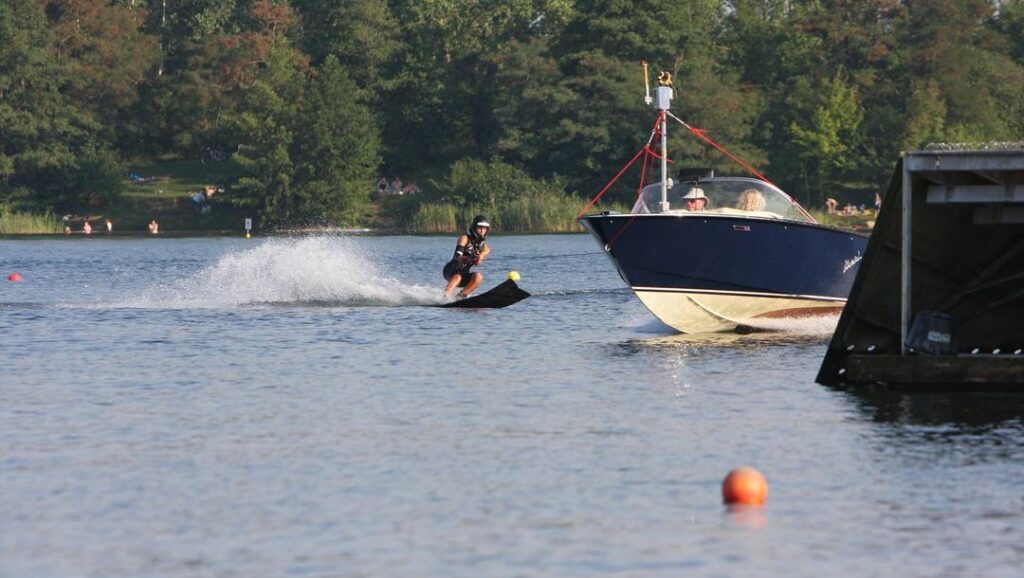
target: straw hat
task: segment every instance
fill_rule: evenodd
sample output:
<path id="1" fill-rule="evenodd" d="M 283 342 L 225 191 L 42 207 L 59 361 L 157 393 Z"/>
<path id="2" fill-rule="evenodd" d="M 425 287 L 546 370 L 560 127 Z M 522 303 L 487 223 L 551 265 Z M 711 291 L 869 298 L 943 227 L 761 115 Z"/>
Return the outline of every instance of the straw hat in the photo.
<path id="1" fill-rule="evenodd" d="M 703 189 L 695 186 L 690 188 L 686 195 L 682 197 L 683 200 L 692 199 L 703 199 L 707 202 L 707 198 L 704 193 Z"/>

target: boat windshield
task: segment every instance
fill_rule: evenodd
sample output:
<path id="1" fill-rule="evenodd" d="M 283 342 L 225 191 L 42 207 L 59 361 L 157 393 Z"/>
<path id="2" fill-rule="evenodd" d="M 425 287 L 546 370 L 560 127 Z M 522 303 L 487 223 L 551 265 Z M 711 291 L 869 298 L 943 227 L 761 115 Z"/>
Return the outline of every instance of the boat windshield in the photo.
<path id="1" fill-rule="evenodd" d="M 708 200 L 704 212 L 767 218 L 777 218 L 809 222 L 815 222 L 789 196 L 769 183 L 757 179 L 738 177 L 715 177 L 699 181 L 696 186 L 702 189 Z M 644 188 L 631 213 L 660 213 L 661 183 L 655 183 Z M 694 185 L 690 183 L 676 183 L 668 190 L 669 212 L 687 213 L 682 198 Z"/>

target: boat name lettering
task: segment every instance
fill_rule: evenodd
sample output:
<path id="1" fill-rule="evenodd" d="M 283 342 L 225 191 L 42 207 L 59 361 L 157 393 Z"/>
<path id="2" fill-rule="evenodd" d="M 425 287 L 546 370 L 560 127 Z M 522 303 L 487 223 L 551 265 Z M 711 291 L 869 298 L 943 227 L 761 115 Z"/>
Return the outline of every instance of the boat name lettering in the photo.
<path id="1" fill-rule="evenodd" d="M 850 259 L 844 261 L 843 273 L 845 274 L 848 271 L 863 259 L 863 254 L 862 256 L 859 252 L 854 258 Z"/>

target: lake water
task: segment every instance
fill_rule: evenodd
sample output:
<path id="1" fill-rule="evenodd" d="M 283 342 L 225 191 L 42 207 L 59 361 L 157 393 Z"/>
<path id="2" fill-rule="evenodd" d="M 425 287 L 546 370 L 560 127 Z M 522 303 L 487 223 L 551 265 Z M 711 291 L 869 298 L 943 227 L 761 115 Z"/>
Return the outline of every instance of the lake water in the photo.
<path id="1" fill-rule="evenodd" d="M 20 272 L 25 281 L 0 285 L 0 577 L 172 577 L 851 576 L 1020 576 L 1024 563 L 1024 396 L 874 393 L 833 390 L 812 383 L 835 321 L 793 324 L 771 334 L 676 336 L 643 310 L 589 236 L 495 236 L 483 287 L 493 286 L 514 268 L 533 297 L 503 310 L 438 309 L 441 265 L 452 253 L 454 238 L 412 237 L 236 239 L 92 238 L 0 240 L 0 273 Z M 720 485 L 727 471 L 742 464 L 756 467 L 767 477 L 771 491 L 765 508 L 729 510 L 721 506 Z"/>

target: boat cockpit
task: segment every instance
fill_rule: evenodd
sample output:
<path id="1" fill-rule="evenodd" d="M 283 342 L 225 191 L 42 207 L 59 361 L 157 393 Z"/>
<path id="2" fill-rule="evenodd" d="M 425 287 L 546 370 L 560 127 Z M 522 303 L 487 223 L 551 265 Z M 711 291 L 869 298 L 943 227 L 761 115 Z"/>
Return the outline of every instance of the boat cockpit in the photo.
<path id="1" fill-rule="evenodd" d="M 696 181 L 678 182 L 669 181 L 668 196 L 669 207 L 667 211 L 661 211 L 661 182 L 644 187 L 630 213 L 639 214 L 667 213 L 684 215 L 699 213 L 707 215 L 717 214 L 758 218 L 791 220 L 814 223 L 814 219 L 784 192 L 771 184 L 758 179 L 743 177 L 711 177 Z M 694 186 L 701 188 L 707 201 L 702 211 L 688 211 L 682 197 Z"/>

